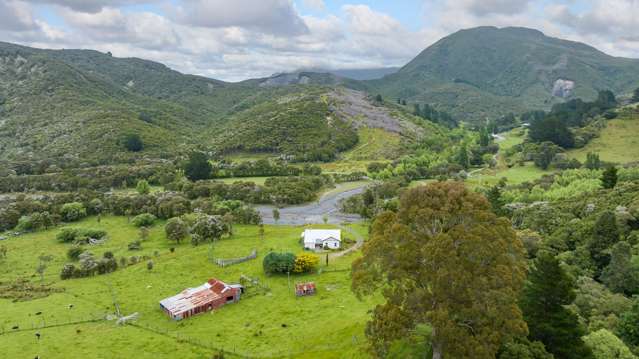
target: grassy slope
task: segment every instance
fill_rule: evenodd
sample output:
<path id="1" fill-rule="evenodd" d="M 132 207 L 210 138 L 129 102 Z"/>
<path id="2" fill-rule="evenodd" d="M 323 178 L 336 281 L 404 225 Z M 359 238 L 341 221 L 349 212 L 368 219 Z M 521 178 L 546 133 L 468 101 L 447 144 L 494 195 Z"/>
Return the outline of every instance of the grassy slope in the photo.
<path id="1" fill-rule="evenodd" d="M 159 223 L 152 228 L 150 238 L 139 252 L 126 251 L 126 244 L 137 237 L 137 230 L 122 217 L 105 217 L 99 225 L 93 217 L 82 222 L 78 226 L 107 229 L 110 240 L 104 245 L 92 249 L 96 256 L 107 250 L 113 251 L 116 257 L 145 254 L 153 257 L 154 251 L 159 251 L 159 257 L 154 257 L 155 269 L 147 271 L 145 263 L 130 266 L 108 275 L 60 281 L 58 277 L 68 246 L 54 241 L 56 229 L 10 239 L 3 243 L 9 248 L 9 258 L 0 267 L 13 269 L 0 271 L 0 281 L 10 281 L 17 277 L 32 278 L 39 252 L 52 254 L 56 257 L 47 270 L 45 282 L 66 291 L 23 303 L 0 299 L 0 325 L 9 328 L 17 324 L 23 329 L 44 319 L 49 322 L 74 319 L 113 311 L 107 283 L 112 283 L 124 313 L 140 312 L 139 322 L 205 341 L 229 350 L 240 349 L 246 354 L 277 355 L 291 354 L 302 357 L 301 350 L 315 357 L 336 358 L 345 356 L 357 357 L 363 340 L 363 327 L 368 317 L 367 310 L 373 307 L 372 301 L 358 301 L 350 291 L 349 271 L 307 275 L 295 278 L 291 281 L 315 280 L 320 291 L 317 296 L 297 299 L 288 289 L 286 277 L 266 277 L 262 274 L 261 259 L 271 249 L 299 253 L 301 247 L 297 243 L 302 227 L 266 226 L 265 241 L 259 240 L 256 226 L 237 226 L 234 237 L 215 244 L 214 255 L 227 258 L 247 255 L 253 247 L 258 249 L 259 259 L 222 269 L 208 262 L 208 246 L 193 247 L 189 244 L 181 244 L 172 255 Z M 201 358 L 203 350 L 145 331 L 130 327 L 118 328 L 110 321 L 94 324 L 85 324 L 43 331 L 45 336 L 40 345 L 41 356 L 54 357 L 63 347 L 67 357 L 126 357 L 155 358 L 179 351 L 184 358 Z M 158 309 L 158 301 L 189 286 L 196 286 L 212 276 L 235 283 L 241 274 L 258 277 L 272 288 L 272 293 L 243 299 L 239 304 L 227 306 L 212 314 L 205 314 L 180 322 L 171 321 Z M 35 350 L 32 332 L 0 335 L 0 343 L 5 353 L 30 353 Z M 353 255 L 338 259 L 328 267 L 349 269 Z M 364 226 L 355 226 L 357 231 L 365 235 Z M 74 304 L 74 310 L 67 309 L 68 304 Z M 43 312 L 41 316 L 33 316 L 38 311 Z"/>
<path id="2" fill-rule="evenodd" d="M 639 133 L 639 108 L 635 106 L 634 110 L 621 111 L 621 115 L 616 119 L 610 120 L 605 129 L 603 129 L 599 137 L 592 140 L 583 148 L 573 150 L 568 152 L 569 156 L 583 162 L 586 158 L 587 153 L 592 152 L 599 153 L 601 159 L 605 161 L 621 163 L 625 163 L 639 161 L 639 138 L 637 137 Z"/>
<path id="3" fill-rule="evenodd" d="M 346 160 L 379 160 L 396 158 L 401 150 L 401 139 L 400 135 L 377 128 L 369 128 L 363 127 L 358 130 L 359 143 L 355 148 L 343 153 L 342 158 Z"/>
<path id="4" fill-rule="evenodd" d="M 498 183 L 501 178 L 506 178 L 509 184 L 518 184 L 523 182 L 530 181 L 540 177 L 544 174 L 550 173 L 550 171 L 544 171 L 537 167 L 531 162 L 526 162 L 523 166 L 515 165 L 509 168 L 506 164 L 503 157 L 503 152 L 518 144 L 522 143 L 525 138 L 525 133 L 518 128 L 501 134 L 506 138 L 499 143 L 500 147 L 500 151 L 497 157 L 497 166 L 493 169 L 487 168 L 474 174 L 474 175 L 466 181 L 472 186 L 489 186 Z"/>

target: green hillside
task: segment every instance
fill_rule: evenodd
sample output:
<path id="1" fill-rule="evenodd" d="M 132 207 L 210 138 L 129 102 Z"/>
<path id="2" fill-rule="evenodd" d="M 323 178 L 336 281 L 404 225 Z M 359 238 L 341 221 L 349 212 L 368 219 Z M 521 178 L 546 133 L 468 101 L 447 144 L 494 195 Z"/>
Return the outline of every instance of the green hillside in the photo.
<path id="1" fill-rule="evenodd" d="M 639 107 L 635 106 L 620 109 L 618 118 L 608 121 L 606 127 L 602 129 L 598 137 L 594 139 L 582 148 L 572 150 L 568 152 L 569 156 L 584 162 L 588 153 L 597 153 L 603 161 L 619 163 L 627 163 L 639 161 L 639 139 L 636 137 L 639 132 Z"/>
<path id="2" fill-rule="evenodd" d="M 336 154 L 352 147 L 357 143 L 357 133 L 344 119 L 331 114 L 328 100 L 319 87 L 318 89 L 308 89 L 301 94 L 280 98 L 257 105 L 232 117 L 224 127 L 218 131 L 214 141 L 214 147 L 223 152 L 266 152 L 286 154 L 298 160 L 311 161 L 327 161 L 335 158 Z"/>
<path id="3" fill-rule="evenodd" d="M 505 114 L 509 112 L 520 112 L 531 109 L 548 109 L 551 105 L 564 99 L 578 97 L 586 100 L 595 99 L 598 90 L 609 89 L 618 94 L 628 93 L 639 85 L 639 60 L 613 57 L 584 44 L 548 37 L 536 30 L 521 28 L 510 28 L 481 27 L 460 31 L 444 38 L 425 50 L 396 73 L 377 80 L 366 82 L 369 91 L 393 98 L 403 98 L 410 102 L 429 103 L 455 115 L 461 120 L 472 121 Z M 573 82 L 574 87 L 571 91 L 567 81 Z"/>
<path id="4" fill-rule="evenodd" d="M 179 73 L 161 64 L 135 58 L 115 58 L 108 54 L 90 50 L 42 50 L 0 42 L 0 161 L 56 160 L 67 164 L 123 162 L 141 156 L 171 158 L 195 148 L 226 154 L 240 152 L 282 154 L 299 160 L 326 161 L 355 146 L 358 140 L 357 128 L 363 124 L 384 129 L 387 121 L 392 125 L 391 132 L 415 138 L 414 129 L 398 124 L 404 120 L 391 118 L 390 110 L 381 104 L 372 105 L 365 94 L 348 91 L 334 91 L 342 84 L 332 75 L 304 73 L 230 83 Z M 144 144 L 141 153 L 127 151 L 122 140 L 129 134 L 138 134 Z M 359 106 L 344 113 L 339 110 L 354 100 Z M 369 109 L 374 109 L 374 116 L 369 123 L 359 118 L 367 118 Z"/>
<path id="5" fill-rule="evenodd" d="M 291 87 L 267 90 L 245 84 L 230 84 L 200 77 L 181 74 L 157 63 L 138 59 L 120 59 L 91 50 L 40 50 L 0 42 L 0 160 L 27 160 L 47 158 L 62 158 L 106 162 L 124 160 L 135 155 L 126 151 L 120 143 L 126 134 L 134 133 L 140 135 L 145 146 L 143 153 L 155 156 L 167 156 L 200 143 L 203 130 L 214 127 L 231 114 L 251 107 L 271 97 L 287 93 Z"/>

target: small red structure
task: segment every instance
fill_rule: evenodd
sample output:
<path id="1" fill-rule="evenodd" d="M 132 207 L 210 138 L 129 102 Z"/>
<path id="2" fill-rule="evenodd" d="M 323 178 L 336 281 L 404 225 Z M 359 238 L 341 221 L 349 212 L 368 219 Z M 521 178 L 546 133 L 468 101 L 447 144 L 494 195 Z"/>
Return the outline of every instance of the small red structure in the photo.
<path id="1" fill-rule="evenodd" d="M 316 291 L 316 287 L 314 282 L 309 282 L 307 283 L 299 283 L 295 284 L 295 288 L 296 294 L 297 296 L 301 296 L 314 295 Z"/>
<path id="2" fill-rule="evenodd" d="M 179 294 L 160 301 L 160 306 L 172 319 L 179 320 L 192 316 L 196 314 L 213 310 L 218 308 L 228 303 L 234 303 L 240 300 L 240 297 L 245 288 L 239 284 L 229 285 L 217 279 L 211 279 L 199 287 L 185 289 Z"/>

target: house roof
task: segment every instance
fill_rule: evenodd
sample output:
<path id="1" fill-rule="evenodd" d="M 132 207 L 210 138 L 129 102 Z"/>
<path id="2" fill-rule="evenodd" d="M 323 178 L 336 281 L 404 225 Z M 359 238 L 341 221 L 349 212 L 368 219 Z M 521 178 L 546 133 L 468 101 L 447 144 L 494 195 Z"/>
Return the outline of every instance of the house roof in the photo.
<path id="1" fill-rule="evenodd" d="M 170 312 L 175 315 L 189 311 L 189 310 L 214 301 L 224 296 L 232 287 L 221 281 L 216 279 L 210 279 L 209 281 L 197 287 L 192 288 L 188 288 L 176 295 L 162 300 L 160 304 Z"/>
<path id="2" fill-rule="evenodd" d="M 334 239 L 341 242 L 341 230 L 337 229 L 338 230 L 328 229 L 306 229 L 302 234 L 305 243 L 320 243 L 325 240 L 330 239 Z"/>

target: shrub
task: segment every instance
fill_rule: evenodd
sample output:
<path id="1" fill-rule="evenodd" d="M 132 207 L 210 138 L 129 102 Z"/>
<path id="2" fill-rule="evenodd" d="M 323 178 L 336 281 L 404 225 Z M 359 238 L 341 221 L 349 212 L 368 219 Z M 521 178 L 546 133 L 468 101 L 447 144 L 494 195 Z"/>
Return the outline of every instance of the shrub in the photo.
<path id="1" fill-rule="evenodd" d="M 291 253 L 278 253 L 272 252 L 265 256 L 263 262 L 263 266 L 265 273 L 269 274 L 280 273 L 285 273 L 292 272 L 294 268 L 295 264 L 296 256 Z"/>
<path id="2" fill-rule="evenodd" d="M 151 189 L 151 188 L 149 184 L 146 180 L 140 180 L 139 182 L 138 180 L 136 187 L 136 191 L 141 195 L 149 194 Z"/>
<path id="3" fill-rule="evenodd" d="M 90 238 L 93 239 L 101 239 L 107 236 L 107 232 L 103 230 L 89 229 L 80 228 L 66 227 L 67 228 L 62 228 L 60 232 L 56 235 L 56 239 L 60 242 L 64 243 L 68 243 L 73 242 L 77 244 L 86 244 Z"/>
<path id="4" fill-rule="evenodd" d="M 77 261 L 79 258 L 80 254 L 82 254 L 84 250 L 81 247 L 77 246 L 72 246 L 67 252 L 67 256 L 70 260 Z"/>
<path id="5" fill-rule="evenodd" d="M 97 198 L 95 198 L 90 201 L 87 210 L 88 208 L 89 213 L 94 214 L 99 214 L 103 212 L 104 206 L 103 201 Z"/>
<path id="6" fill-rule="evenodd" d="M 145 227 L 153 225 L 153 224 L 157 218 L 153 215 L 148 213 L 143 213 L 133 218 L 132 222 L 134 226 L 139 227 Z"/>
<path id="7" fill-rule="evenodd" d="M 305 273 L 309 272 L 315 268 L 319 263 L 319 257 L 313 254 L 304 253 L 297 256 L 294 263 L 294 267 L 293 272 L 298 273 Z"/>
<path id="8" fill-rule="evenodd" d="M 21 216 L 18 221 L 18 223 L 15 228 L 16 231 L 21 232 L 29 232 L 33 230 L 34 229 L 34 225 L 32 220 L 30 216 Z"/>
<path id="9" fill-rule="evenodd" d="M 63 280 L 69 279 L 74 277 L 76 270 L 76 269 L 75 265 L 71 264 L 65 264 L 62 269 L 61 271 L 60 278 Z"/>
<path id="10" fill-rule="evenodd" d="M 125 148 L 129 151 L 134 152 L 138 152 L 142 150 L 143 148 L 143 143 L 139 135 L 137 134 L 127 134 L 124 139 L 123 142 Z"/>
<path id="11" fill-rule="evenodd" d="M 75 240 L 79 230 L 75 228 L 62 228 L 58 234 L 56 235 L 56 239 L 60 242 L 66 243 L 71 242 Z"/>
<path id="12" fill-rule="evenodd" d="M 87 213 L 85 208 L 82 203 L 76 202 L 70 202 L 72 203 L 67 203 L 63 205 L 60 211 L 63 220 L 67 222 L 71 222 L 76 221 L 82 218 L 86 217 Z"/>
<path id="13" fill-rule="evenodd" d="M 103 230 L 93 229 L 79 229 L 80 238 L 78 239 L 82 239 L 82 237 L 96 239 L 101 239 L 105 237 L 106 237 L 107 232 Z"/>
<path id="14" fill-rule="evenodd" d="M 96 270 L 98 274 L 104 274 L 112 272 L 116 270 L 117 270 L 118 266 L 117 260 L 113 257 L 106 257 L 106 254 L 111 252 L 106 252 L 104 257 L 98 261 L 97 260 L 97 265 Z"/>
<path id="15" fill-rule="evenodd" d="M 175 217 L 168 220 L 165 226 L 165 230 L 166 236 L 169 240 L 174 241 L 178 243 L 188 235 L 188 227 L 184 221 L 177 217 Z"/>
<path id="16" fill-rule="evenodd" d="M 130 242 L 127 247 L 128 247 L 128 250 L 139 250 L 142 248 L 141 243 L 139 240 L 135 240 L 137 241 Z"/>
<path id="17" fill-rule="evenodd" d="M 15 227 L 16 231 L 22 232 L 26 232 L 35 231 L 52 226 L 54 221 L 51 215 L 47 212 L 35 212 L 28 216 L 23 216 L 19 218 L 18 223 Z"/>
<path id="18" fill-rule="evenodd" d="M 153 269 L 154 265 L 154 262 L 150 260 L 147 263 L 147 268 L 149 271 Z"/>
<path id="19" fill-rule="evenodd" d="M 197 245 L 204 242 L 213 241 L 220 239 L 222 235 L 229 232 L 229 228 L 227 224 L 223 222 L 220 216 L 200 215 L 197 218 L 191 230 L 192 236 L 192 244 Z"/>

